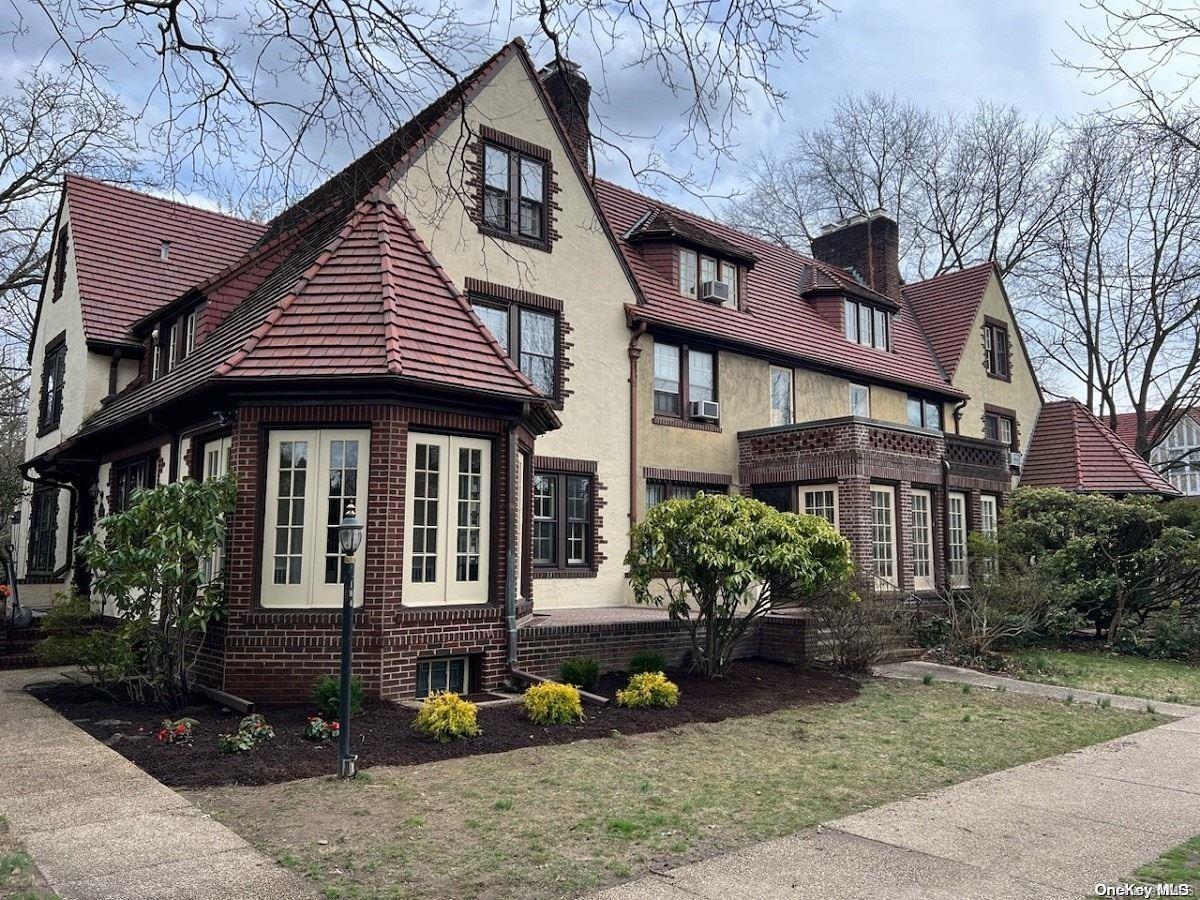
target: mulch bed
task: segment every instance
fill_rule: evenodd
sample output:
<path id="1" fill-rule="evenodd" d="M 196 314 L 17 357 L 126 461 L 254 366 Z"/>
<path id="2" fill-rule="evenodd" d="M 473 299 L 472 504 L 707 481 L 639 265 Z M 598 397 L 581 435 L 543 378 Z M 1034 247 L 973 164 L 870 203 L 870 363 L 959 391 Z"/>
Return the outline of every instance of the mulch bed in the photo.
<path id="1" fill-rule="evenodd" d="M 611 705 L 605 707 L 585 706 L 586 719 L 579 724 L 544 727 L 533 726 L 522 714 L 519 703 L 480 707 L 478 715 L 482 736 L 440 745 L 411 730 L 415 709 L 387 702 L 366 700 L 363 712 L 352 720 L 352 751 L 358 754 L 360 768 L 378 765 L 409 765 L 476 754 L 501 752 L 525 746 L 560 744 L 586 739 L 657 731 L 689 723 L 719 721 L 726 718 L 767 713 L 781 708 L 854 699 L 860 689 L 857 681 L 818 670 L 756 660 L 737 661 L 727 676 L 713 682 L 685 672 L 668 672 L 681 688 L 680 704 L 674 709 L 632 710 Z M 305 741 L 301 731 L 314 710 L 305 705 L 259 704 L 254 708 L 274 727 L 276 737 L 252 751 L 228 755 L 218 750 L 217 735 L 236 731 L 240 715 L 212 703 L 196 703 L 170 716 L 198 719 L 192 744 L 161 745 L 152 738 L 165 713 L 108 699 L 86 686 L 61 682 L 29 686 L 29 692 L 165 784 L 174 787 L 205 787 L 228 784 L 258 785 L 332 774 L 336 765 L 336 743 Z M 610 698 L 625 684 L 625 676 L 614 674 L 604 677 L 595 692 Z"/>

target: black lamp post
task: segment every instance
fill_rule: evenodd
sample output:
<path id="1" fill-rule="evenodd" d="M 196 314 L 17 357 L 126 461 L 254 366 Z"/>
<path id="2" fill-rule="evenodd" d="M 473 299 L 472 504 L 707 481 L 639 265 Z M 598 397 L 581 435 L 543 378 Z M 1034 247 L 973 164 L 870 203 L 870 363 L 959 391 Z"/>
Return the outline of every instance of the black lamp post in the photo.
<path id="1" fill-rule="evenodd" d="M 341 656 L 338 767 L 338 778 L 350 778 L 355 776 L 357 757 L 350 754 L 350 719 L 352 663 L 353 606 L 355 555 L 361 544 L 363 527 L 357 516 L 355 506 L 351 502 L 347 507 L 338 529 L 340 547 L 343 553 L 343 578 L 344 588 L 342 618 L 342 647 Z"/>

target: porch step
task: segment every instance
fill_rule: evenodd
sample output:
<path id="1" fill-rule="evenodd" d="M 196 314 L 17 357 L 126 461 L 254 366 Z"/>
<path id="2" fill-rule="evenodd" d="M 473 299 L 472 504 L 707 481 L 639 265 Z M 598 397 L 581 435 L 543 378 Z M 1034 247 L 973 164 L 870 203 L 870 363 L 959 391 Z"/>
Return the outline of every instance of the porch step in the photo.
<path id="1" fill-rule="evenodd" d="M 0 670 L 5 670 L 34 667 L 40 665 L 36 652 L 36 647 L 43 637 L 36 620 L 34 624 L 28 627 L 9 629 L 0 626 Z"/>

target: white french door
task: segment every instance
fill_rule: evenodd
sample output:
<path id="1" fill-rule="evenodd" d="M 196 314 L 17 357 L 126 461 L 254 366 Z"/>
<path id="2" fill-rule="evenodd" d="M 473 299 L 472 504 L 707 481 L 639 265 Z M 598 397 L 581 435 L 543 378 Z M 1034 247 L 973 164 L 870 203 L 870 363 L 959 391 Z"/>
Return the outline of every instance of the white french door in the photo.
<path id="1" fill-rule="evenodd" d="M 926 490 L 913 490 L 911 498 L 912 519 L 911 523 L 912 565 L 915 591 L 933 590 L 935 586 L 932 526 L 932 503 L 931 492 Z"/>
<path id="2" fill-rule="evenodd" d="M 418 433 L 408 434 L 408 483 L 406 511 L 405 572 L 403 601 L 407 605 L 428 605 L 446 603 L 484 603 L 488 598 L 490 542 L 491 442 L 485 439 Z"/>

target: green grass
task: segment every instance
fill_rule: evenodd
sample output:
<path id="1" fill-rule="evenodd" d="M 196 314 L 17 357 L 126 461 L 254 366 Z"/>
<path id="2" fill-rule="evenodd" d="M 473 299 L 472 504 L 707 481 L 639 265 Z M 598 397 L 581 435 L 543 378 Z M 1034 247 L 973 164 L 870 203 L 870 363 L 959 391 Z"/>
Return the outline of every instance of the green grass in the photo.
<path id="1" fill-rule="evenodd" d="M 647 734 L 524 749 L 404 768 L 374 768 L 370 785 L 347 785 L 332 779 L 312 779 L 265 787 L 224 787 L 191 793 L 196 802 L 270 854 L 314 881 L 327 897 L 357 900 L 409 897 L 570 897 L 640 874 L 778 836 L 893 800 L 1133 732 L 1165 721 L 1157 716 L 980 691 L 964 694 L 959 686 L 871 681 L 853 702 L 804 707 Z M 363 805 L 372 811 L 369 817 L 354 814 Z"/>
<path id="2" fill-rule="evenodd" d="M 1192 896 L 1200 895 L 1200 835 L 1164 853 L 1156 860 L 1138 869 L 1130 881 L 1139 884 L 1184 884 L 1192 886 Z"/>
<path id="3" fill-rule="evenodd" d="M 22 848 L 9 831 L 7 820 L 0 815 L 0 900 L 57 900 L 57 896 L 48 888 L 33 860 Z"/>
<path id="4" fill-rule="evenodd" d="M 1098 652 L 1031 650 L 1017 653 L 1012 656 L 1019 678 L 1085 690 L 1139 697 L 1165 702 L 1200 705 L 1200 668 L 1171 660 L 1156 660 Z"/>

